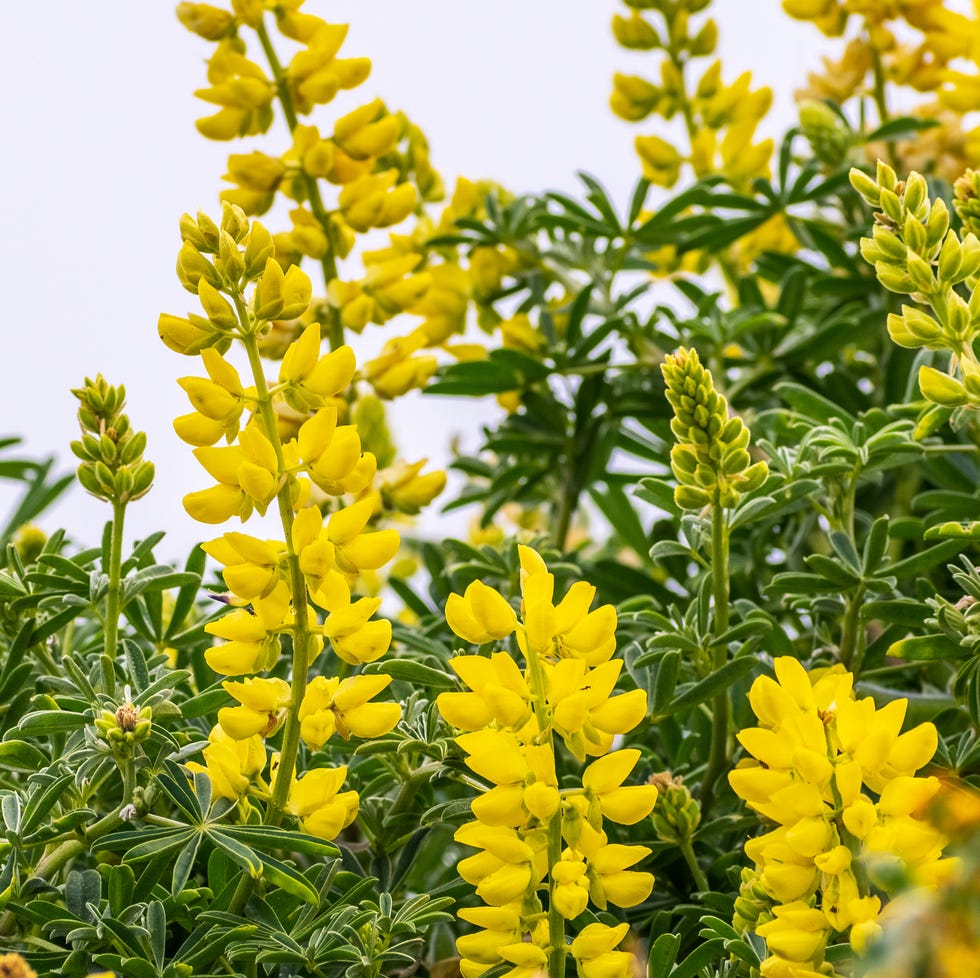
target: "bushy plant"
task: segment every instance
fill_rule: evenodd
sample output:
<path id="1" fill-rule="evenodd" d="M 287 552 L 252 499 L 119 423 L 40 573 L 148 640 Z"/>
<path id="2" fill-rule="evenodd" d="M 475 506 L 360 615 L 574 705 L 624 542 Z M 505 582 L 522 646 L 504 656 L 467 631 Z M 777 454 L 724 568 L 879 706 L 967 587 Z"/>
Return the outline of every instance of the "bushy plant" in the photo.
<path id="1" fill-rule="evenodd" d="M 493 183 L 459 180 L 448 198 L 420 128 L 381 101 L 350 102 L 371 64 L 342 50 L 346 32 L 290 0 L 232 0 L 230 8 L 181 2 L 176 15 L 209 49 L 201 135 L 221 141 L 265 134 L 280 117 L 289 142 L 230 154 L 219 210 L 180 218 L 176 270 L 195 311 L 160 314 L 159 337 L 194 365 L 179 381 L 190 407 L 173 425 L 206 474 L 183 503 L 191 520 L 221 528 L 178 568 L 156 561 L 162 532 L 124 548 L 124 513 L 150 491 L 155 469 L 120 388 L 98 376 L 79 387 L 78 483 L 112 509 L 99 547 L 31 524 L 68 483 L 50 476 L 53 462 L 4 461 L 0 473 L 25 487 L 3 531 L 0 608 L 0 974 L 396 978 L 628 978 L 970 975 L 979 966 L 980 674 L 979 472 L 980 176 L 969 168 L 977 133 L 963 128 L 978 87 L 974 19 L 930 1 L 784 0 L 785 12 L 846 43 L 800 93 L 799 124 L 774 142 L 764 135 L 771 93 L 723 70 L 709 0 L 630 0 L 612 19 L 618 43 L 648 53 L 655 79 L 616 75 L 611 109 L 648 130 L 635 139 L 641 174 L 624 209 L 588 174 L 580 192 L 515 196 Z M 478 451 L 452 459 L 458 482 L 398 455 L 388 405 L 409 392 L 497 401 Z M 431 539 L 414 518 L 435 501 L 476 513 L 469 539 Z M 356 338 L 374 326 L 389 331 L 379 355 L 359 359 Z"/>

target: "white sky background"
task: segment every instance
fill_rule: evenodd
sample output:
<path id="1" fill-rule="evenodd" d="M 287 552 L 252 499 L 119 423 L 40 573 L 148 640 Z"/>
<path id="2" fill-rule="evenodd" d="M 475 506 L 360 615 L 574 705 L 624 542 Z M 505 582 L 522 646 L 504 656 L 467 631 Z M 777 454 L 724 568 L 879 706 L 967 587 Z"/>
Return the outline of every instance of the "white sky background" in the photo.
<path id="1" fill-rule="evenodd" d="M 199 359 L 177 356 L 162 345 L 155 330 L 158 312 L 198 312 L 197 300 L 181 288 L 174 273 L 179 215 L 199 208 L 216 215 L 226 154 L 257 148 L 278 155 L 288 144 L 281 131 L 232 144 L 210 142 L 197 135 L 193 121 L 210 110 L 191 93 L 206 84 L 204 59 L 213 47 L 182 29 L 168 0 L 47 1 L 4 4 L 4 57 L 0 61 L 0 173 L 1 179 L 0 292 L 3 303 L 0 433 L 23 435 L 30 456 L 60 455 L 62 472 L 76 465 L 67 445 L 78 434 L 71 388 L 98 372 L 127 387 L 130 420 L 148 433 L 148 455 L 157 465 L 156 487 L 128 510 L 128 539 L 167 529 L 158 557 L 177 558 L 195 541 L 214 535 L 184 514 L 180 496 L 211 482 L 170 428 L 172 417 L 190 410 L 175 378 L 202 371 Z M 433 162 L 451 188 L 456 175 L 493 178 L 517 192 L 576 188 L 575 170 L 589 170 L 623 200 L 640 171 L 631 143 L 636 133 L 658 131 L 654 120 L 635 126 L 617 120 L 607 106 L 614 71 L 653 75 L 652 58 L 626 53 L 613 42 L 609 24 L 622 5 L 608 0 L 308 0 L 306 10 L 352 26 L 342 53 L 372 57 L 374 72 L 364 85 L 316 111 L 310 120 L 329 133 L 335 117 L 378 95 L 407 113 L 429 136 Z M 784 129 L 795 117 L 791 94 L 830 46 L 812 27 L 788 20 L 776 0 L 715 0 L 727 81 L 746 68 L 777 93 L 770 129 Z M 394 420 L 403 456 L 445 461 L 453 433 L 474 435 L 481 415 L 472 402 L 415 397 L 395 402 Z M 79 543 L 97 543 L 109 509 L 76 487 L 43 524 L 68 526 Z M 0 482 L 0 513 L 12 496 Z M 346 276 L 357 277 L 360 264 L 349 263 Z M 393 321 L 392 330 L 406 332 L 409 322 Z"/>

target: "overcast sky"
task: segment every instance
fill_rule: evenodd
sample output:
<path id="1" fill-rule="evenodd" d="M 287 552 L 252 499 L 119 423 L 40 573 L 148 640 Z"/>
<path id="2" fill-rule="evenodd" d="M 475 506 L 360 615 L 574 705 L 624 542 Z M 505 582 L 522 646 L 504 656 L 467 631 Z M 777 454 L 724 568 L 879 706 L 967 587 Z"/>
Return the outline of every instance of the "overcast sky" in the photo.
<path id="1" fill-rule="evenodd" d="M 155 327 L 159 311 L 194 312 L 196 300 L 180 287 L 173 272 L 180 213 L 200 208 L 215 214 L 226 154 L 252 146 L 209 142 L 196 134 L 193 121 L 208 109 L 191 94 L 204 84 L 204 60 L 212 46 L 183 30 L 168 2 L 50 0 L 4 5 L 6 46 L 0 66 L 4 95 L 0 108 L 3 235 L 0 239 L 4 382 L 0 390 L 0 434 L 23 434 L 30 455 L 58 454 L 65 469 L 75 466 L 67 446 L 77 433 L 72 387 L 96 372 L 128 387 L 131 421 L 149 434 L 148 456 L 158 464 L 155 490 L 130 509 L 128 538 L 167 528 L 160 555 L 176 557 L 209 532 L 191 521 L 180 506 L 180 495 L 210 482 L 171 428 L 171 419 L 189 408 L 175 378 L 200 371 L 199 361 L 174 355 L 159 343 Z M 334 117 L 377 95 L 409 114 L 429 134 L 433 161 L 450 186 L 457 175 L 493 178 L 516 191 L 576 188 L 575 170 L 588 169 L 623 197 L 639 173 L 631 139 L 656 125 L 631 126 L 614 118 L 607 105 L 613 71 L 653 73 L 643 56 L 629 55 L 614 44 L 608 23 L 623 6 L 606 0 L 308 0 L 306 10 L 352 25 L 343 53 L 371 56 L 375 70 L 366 84 L 313 115 L 327 131 Z M 776 90 L 775 131 L 794 118 L 791 94 L 828 46 L 813 28 L 787 20 L 776 0 L 716 0 L 727 79 L 748 68 Z M 398 404 L 400 441 L 405 457 L 440 456 L 454 432 L 475 428 L 477 416 L 471 406 L 418 398 Z M 81 543 L 96 542 L 107 508 L 76 488 L 45 525 L 69 525 Z M 281 134 L 256 139 L 254 146 L 275 154 L 287 145 Z"/>

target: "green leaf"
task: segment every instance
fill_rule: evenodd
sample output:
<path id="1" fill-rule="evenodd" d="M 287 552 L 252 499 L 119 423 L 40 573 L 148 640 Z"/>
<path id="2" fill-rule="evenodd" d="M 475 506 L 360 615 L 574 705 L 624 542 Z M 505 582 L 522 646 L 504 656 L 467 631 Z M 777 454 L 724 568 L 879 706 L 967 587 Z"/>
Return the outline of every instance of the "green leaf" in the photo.
<path id="1" fill-rule="evenodd" d="M 183 847 L 195 836 L 200 835 L 193 828 L 179 829 L 165 829 L 144 830 L 138 834 L 149 837 L 128 849 L 123 857 L 124 861 L 128 863 L 140 862 Z M 123 841 L 123 837 L 109 836 L 106 842 L 117 846 Z M 126 840 L 130 839 L 127 833 Z"/>
<path id="2" fill-rule="evenodd" d="M 186 885 L 192 871 L 202 837 L 202 833 L 195 832 L 185 844 L 175 860 L 171 886 L 171 893 L 176 897 Z"/>
<path id="3" fill-rule="evenodd" d="M 410 659 L 392 659 L 379 663 L 370 664 L 363 670 L 364 674 L 381 674 L 388 675 L 395 679 L 417 684 L 428 687 L 444 689 L 454 689 L 457 685 L 455 678 L 439 670 Z"/>
<path id="4" fill-rule="evenodd" d="M 44 769 L 49 763 L 48 758 L 36 747 L 26 742 L 17 740 L 0 742 L 0 770 L 11 770 L 34 771 Z"/>
<path id="5" fill-rule="evenodd" d="M 62 795 L 73 782 L 75 778 L 70 774 L 65 774 L 54 779 L 42 787 L 37 788 L 28 798 L 21 822 L 21 831 L 24 836 L 28 835 L 41 824 L 42 820 L 50 816 L 54 807 L 58 802 Z"/>
<path id="6" fill-rule="evenodd" d="M 682 659 L 681 653 L 677 651 L 667 651 L 658 661 L 654 680 L 652 702 L 654 715 L 660 715 L 662 710 L 666 709 L 675 690 Z"/>
<path id="7" fill-rule="evenodd" d="M 231 836 L 223 832 L 213 829 L 208 832 L 209 839 L 223 852 L 237 864 L 243 868 L 255 879 L 261 878 L 263 871 L 263 864 L 260 855 L 255 851 L 239 842 Z"/>
<path id="8" fill-rule="evenodd" d="M 856 420 L 853 415 L 843 409 L 840 405 L 817 393 L 810 388 L 791 382 L 776 383 L 775 393 L 797 412 L 825 424 L 835 418 L 852 422 Z"/>
<path id="9" fill-rule="evenodd" d="M 707 941 L 702 944 L 669 973 L 669 978 L 697 978 L 702 969 L 718 961 L 725 953 L 723 939 L 718 938 Z"/>
<path id="10" fill-rule="evenodd" d="M 759 662 L 750 656 L 746 656 L 731 661 L 685 691 L 670 703 L 664 713 L 657 715 L 665 716 L 691 707 L 710 699 L 723 692 L 759 666 Z"/>
<path id="11" fill-rule="evenodd" d="M 647 972 L 648 978 L 668 978 L 675 963 L 681 941 L 680 935 L 672 933 L 666 933 L 657 938 L 650 949 L 648 960 L 648 968 Z"/>
<path id="12" fill-rule="evenodd" d="M 46 710 L 29 713 L 22 717 L 17 726 L 17 730 L 24 736 L 33 736 L 42 738 L 79 729 L 91 723 L 91 718 L 84 714 L 58 710 Z"/>
<path id="13" fill-rule="evenodd" d="M 335 844 L 304 833 L 285 830 L 268 826 L 250 826 L 223 826 L 222 832 L 237 839 L 241 842 L 257 849 L 279 849 L 305 853 L 312 856 L 335 857 L 339 856 L 339 849 Z"/>
<path id="14" fill-rule="evenodd" d="M 924 130 L 938 126 L 941 122 L 937 119 L 914 116 L 905 116 L 891 119 L 864 137 L 865 142 L 870 143 L 883 140 L 893 141 L 912 137 Z"/>
<path id="15" fill-rule="evenodd" d="M 905 638 L 891 645 L 888 649 L 886 654 L 891 657 L 909 660 L 936 660 L 964 658 L 971 654 L 968 649 L 943 634 L 929 635 Z"/>
<path id="16" fill-rule="evenodd" d="M 964 549 L 965 541 L 959 540 L 948 540 L 944 542 L 883 568 L 880 573 L 900 578 L 917 577 L 925 572 L 959 553 Z"/>

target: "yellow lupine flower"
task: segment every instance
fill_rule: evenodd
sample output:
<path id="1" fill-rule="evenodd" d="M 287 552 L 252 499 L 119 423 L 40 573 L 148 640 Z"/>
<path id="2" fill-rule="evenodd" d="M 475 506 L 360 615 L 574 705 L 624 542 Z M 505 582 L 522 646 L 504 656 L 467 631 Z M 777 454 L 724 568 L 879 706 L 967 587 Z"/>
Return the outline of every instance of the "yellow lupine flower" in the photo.
<path id="1" fill-rule="evenodd" d="M 338 205 L 347 224 L 356 231 L 363 233 L 374 227 L 383 228 L 399 223 L 413 211 L 417 203 L 416 189 L 409 183 L 396 184 L 399 171 L 391 169 L 380 173 L 367 173 L 344 185 L 338 197 Z"/>
<path id="2" fill-rule="evenodd" d="M 324 840 L 333 840 L 342 830 L 353 822 L 358 810 L 358 796 L 355 791 L 339 792 L 347 776 L 347 766 L 336 768 L 315 768 L 291 784 L 285 809 L 298 818 L 301 830 Z"/>
<path id="3" fill-rule="evenodd" d="M 316 676 L 310 682 L 299 710 L 302 739 L 311 750 L 320 749 L 335 731 L 347 740 L 352 735 L 365 738 L 381 737 L 395 727 L 401 715 L 401 707 L 396 703 L 374 703 L 368 702 L 391 683 L 391 677 L 380 675 L 369 676 L 359 675 L 344 679 Z"/>
<path id="4" fill-rule="evenodd" d="M 323 626 L 323 635 L 328 638 L 335 654 L 344 661 L 353 665 L 375 661 L 387 652 L 391 641 L 391 623 L 386 619 L 369 620 L 380 606 L 381 599 L 365 597 L 344 606 L 332 608 Z"/>
<path id="5" fill-rule="evenodd" d="M 306 327 L 301 335 L 289 348 L 283 358 L 280 369 L 279 382 L 288 385 L 283 395 L 287 401 L 298 409 L 307 410 L 321 407 L 330 399 L 344 391 L 350 383 L 356 367 L 355 355 L 347 344 L 320 357 L 321 340 L 319 324 L 313 323 Z"/>
<path id="6" fill-rule="evenodd" d="M 224 566 L 222 576 L 230 591 L 240 598 L 248 601 L 268 595 L 280 581 L 280 565 L 286 554 L 285 546 L 281 541 L 269 540 L 264 541 L 241 533 L 229 532 L 218 538 L 200 545 L 205 552 Z"/>
<path id="7" fill-rule="evenodd" d="M 254 506 L 262 512 L 279 490 L 278 461 L 272 445 L 253 420 L 239 435 L 239 444 L 226 447 L 203 447 L 195 449 L 194 454 L 205 469 L 218 483 L 215 487 L 188 494 L 183 500 L 185 509 L 196 521 L 208 523 L 222 523 L 235 514 L 245 520 Z"/>
<path id="8" fill-rule="evenodd" d="M 357 501 L 339 510 L 330 516 L 325 528 L 328 541 L 333 545 L 337 569 L 352 578 L 365 570 L 376 570 L 392 559 L 398 550 L 400 539 L 398 532 L 392 529 L 364 532 L 366 526 L 374 513 L 374 500 L 368 497 Z"/>
<path id="9" fill-rule="evenodd" d="M 447 622 L 452 630 L 461 638 L 473 644 L 479 645 L 502 639 L 512 634 L 517 626 L 517 616 L 505 598 L 492 588 L 475 579 L 466 589 L 462 596 L 453 593 L 448 598 L 445 611 Z"/>
<path id="10" fill-rule="evenodd" d="M 586 875 L 587 867 L 584 858 L 573 849 L 566 849 L 562 854 L 561 860 L 552 867 L 551 876 L 555 884 L 552 890 L 552 898 L 560 914 L 567 919 L 572 920 L 585 910 L 589 900 L 589 881 Z"/>
<path id="11" fill-rule="evenodd" d="M 363 365 L 362 372 L 364 377 L 372 386 L 379 397 L 386 399 L 398 397 L 413 389 L 424 386 L 435 371 L 438 364 L 436 357 L 431 355 L 417 356 L 413 355 L 427 343 L 427 336 L 419 329 L 405 337 L 394 337 L 386 342 L 380 354 Z"/>
<path id="12" fill-rule="evenodd" d="M 277 630 L 283 628 L 290 618 L 289 589 L 282 581 L 268 596 L 252 601 L 253 613 L 243 609 L 238 609 L 204 626 L 207 633 L 226 640 L 224 644 L 206 650 L 205 659 L 214 671 L 224 675 L 238 675 L 258 672 L 275 662 L 279 654 L 279 640 Z"/>
<path id="13" fill-rule="evenodd" d="M 268 738 L 277 728 L 280 721 L 280 711 L 290 703 L 290 688 L 288 683 L 278 678 L 248 678 L 241 682 L 226 681 L 222 683 L 225 690 L 240 704 L 236 707 L 226 707 L 218 710 L 218 720 L 222 730 L 234 740 L 244 740 L 256 735 Z"/>
<path id="14" fill-rule="evenodd" d="M 633 956 L 627 952 L 616 950 L 626 936 L 629 926 L 626 922 L 613 927 L 600 923 L 592 923 L 583 928 L 571 943 L 571 952 L 576 961 L 578 974 L 582 978 L 631 978 Z"/>
<path id="15" fill-rule="evenodd" d="M 745 844 L 746 854 L 755 862 L 763 889 L 776 901 L 775 920 L 755 928 L 768 942 L 773 957 L 762 973 L 774 976 L 791 973 L 780 962 L 797 962 L 807 971 L 819 971 L 828 935 L 850 929 L 852 946 L 859 951 L 877 933 L 880 899 L 869 892 L 856 863 L 897 862 L 925 882 L 939 874 L 945 838 L 931 825 L 914 817 L 940 787 L 937 779 L 911 776 L 931 757 L 936 745 L 936 729 L 929 723 L 901 735 L 907 701 L 893 700 L 877 710 L 872 699 L 855 699 L 852 676 L 838 666 L 808 673 L 796 659 L 782 656 L 775 661 L 776 681 L 764 676 L 754 682 L 748 698 L 762 726 L 741 731 L 738 739 L 756 761 L 745 760 L 728 776 L 733 789 L 757 811 L 781 827 Z M 880 796 L 877 802 L 861 791 L 864 786 Z M 808 904 L 818 892 L 818 909 Z"/>
<path id="16" fill-rule="evenodd" d="M 417 514 L 445 489 L 447 476 L 444 470 L 436 470 L 422 475 L 422 470 L 428 460 L 423 459 L 411 464 L 402 462 L 378 472 L 378 489 L 384 506 L 409 515 Z"/>
<path id="17" fill-rule="evenodd" d="M 428 287 L 418 301 L 408 309 L 411 314 L 424 317 L 417 331 L 424 339 L 424 346 L 434 346 L 443 344 L 453 335 L 464 331 L 471 290 L 470 276 L 458 265 L 452 261 L 427 267 Z"/>
<path id="18" fill-rule="evenodd" d="M 612 844 L 602 846 L 588 854 L 589 871 L 593 878 L 594 900 L 601 909 L 607 902 L 619 907 L 628 908 L 638 905 L 648 898 L 654 885 L 654 876 L 647 872 L 633 871 L 629 869 L 650 854 L 651 850 L 645 846 Z"/>
<path id="19" fill-rule="evenodd" d="M 583 774 L 582 783 L 587 793 L 597 799 L 603 816 L 619 824 L 635 824 L 650 815 L 656 803 L 659 790 L 653 785 L 622 786 L 624 781 L 632 771 L 641 755 L 638 749 L 624 749 L 601 757 L 589 765 Z"/>
<path id="20" fill-rule="evenodd" d="M 516 728 L 526 723 L 530 715 L 530 692 L 524 677 L 514 660 L 506 652 L 496 652 L 488 658 L 480 656 L 456 656 L 450 660 L 450 665 L 463 681 L 474 692 L 462 693 L 450 692 L 439 694 L 436 702 L 442 716 L 455 727 L 465 731 L 482 729 L 495 720 L 499 727 Z"/>
<path id="21" fill-rule="evenodd" d="M 261 737 L 257 735 L 241 740 L 231 738 L 218 726 L 211 731 L 208 746 L 202 750 L 206 765 L 195 762 L 187 762 L 188 770 L 206 772 L 211 780 L 213 794 L 217 797 L 235 801 L 245 793 L 252 778 L 261 772 L 266 763 L 266 751 Z"/>

